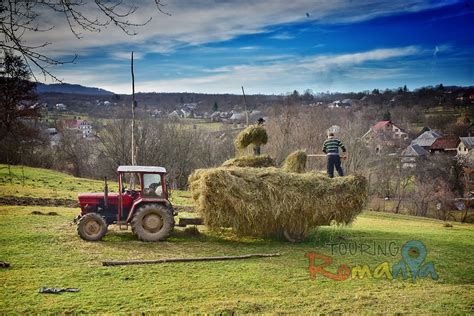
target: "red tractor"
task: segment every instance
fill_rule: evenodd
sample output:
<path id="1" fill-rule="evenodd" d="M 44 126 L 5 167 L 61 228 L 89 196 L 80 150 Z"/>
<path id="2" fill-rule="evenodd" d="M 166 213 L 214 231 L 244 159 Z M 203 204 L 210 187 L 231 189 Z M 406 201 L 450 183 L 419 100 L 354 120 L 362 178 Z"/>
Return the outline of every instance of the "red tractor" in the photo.
<path id="1" fill-rule="evenodd" d="M 113 224 L 131 226 L 133 233 L 140 239 L 144 241 L 158 241 L 166 239 L 172 231 L 175 225 L 174 216 L 177 214 L 168 198 L 166 182 L 166 169 L 162 167 L 140 166 L 121 166 L 117 168 L 119 187 L 119 193 L 108 193 L 107 181 L 105 181 L 104 193 L 81 193 L 78 197 L 82 213 L 76 217 L 77 229 L 81 238 L 88 241 L 96 241 L 102 239 L 106 233 L 108 225 Z M 200 224 L 200 219 L 181 219 L 179 225 L 184 226 L 188 224 Z"/>

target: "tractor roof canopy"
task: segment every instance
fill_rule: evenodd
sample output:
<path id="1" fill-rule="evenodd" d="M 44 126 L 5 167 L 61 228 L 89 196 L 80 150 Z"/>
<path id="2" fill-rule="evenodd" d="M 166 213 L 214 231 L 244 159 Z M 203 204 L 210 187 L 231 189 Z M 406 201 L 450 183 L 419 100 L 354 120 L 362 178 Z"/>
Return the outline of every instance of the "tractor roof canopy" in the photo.
<path id="1" fill-rule="evenodd" d="M 166 173 L 166 169 L 162 167 L 146 166 L 119 166 L 117 170 L 117 172 L 134 172 L 153 173 Z"/>

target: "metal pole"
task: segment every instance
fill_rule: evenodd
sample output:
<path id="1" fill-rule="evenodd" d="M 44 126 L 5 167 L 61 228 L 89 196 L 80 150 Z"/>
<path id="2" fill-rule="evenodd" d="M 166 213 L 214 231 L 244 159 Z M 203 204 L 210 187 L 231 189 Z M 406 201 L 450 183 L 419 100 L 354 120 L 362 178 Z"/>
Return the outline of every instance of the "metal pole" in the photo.
<path id="1" fill-rule="evenodd" d="M 133 52 L 132 50 L 131 57 L 131 66 L 132 86 L 132 122 L 131 143 L 131 155 L 132 165 L 136 165 L 135 150 L 135 132 L 134 134 L 135 126 L 135 107 L 136 105 L 135 96 L 134 77 Z"/>
<path id="2" fill-rule="evenodd" d="M 248 126 L 249 125 L 249 121 L 248 112 L 246 98 L 244 90 L 244 88 L 242 85 L 242 89 L 244 101 L 245 110 L 246 120 L 246 126 Z"/>

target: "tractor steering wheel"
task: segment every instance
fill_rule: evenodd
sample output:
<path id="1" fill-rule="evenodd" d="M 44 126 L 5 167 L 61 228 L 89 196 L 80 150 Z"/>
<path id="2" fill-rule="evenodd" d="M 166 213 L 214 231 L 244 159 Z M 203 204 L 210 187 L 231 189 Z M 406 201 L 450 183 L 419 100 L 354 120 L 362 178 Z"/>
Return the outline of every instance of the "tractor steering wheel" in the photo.
<path id="1" fill-rule="evenodd" d="M 123 188 L 122 193 L 129 194 L 127 195 L 133 196 L 134 192 L 136 192 L 136 191 L 131 189 L 127 189 Z"/>

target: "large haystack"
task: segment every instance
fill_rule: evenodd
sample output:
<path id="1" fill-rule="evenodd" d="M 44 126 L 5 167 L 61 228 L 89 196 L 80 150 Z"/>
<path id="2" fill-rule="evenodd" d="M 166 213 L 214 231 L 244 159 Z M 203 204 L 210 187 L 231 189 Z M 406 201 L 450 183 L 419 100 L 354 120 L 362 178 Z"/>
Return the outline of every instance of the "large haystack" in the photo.
<path id="1" fill-rule="evenodd" d="M 225 161 L 222 165 L 222 166 L 229 167 L 250 167 L 259 168 L 268 167 L 272 167 L 276 166 L 275 162 L 271 157 L 267 155 L 254 156 L 246 155 L 248 156 L 243 156 L 235 158 Z"/>
<path id="2" fill-rule="evenodd" d="M 265 145 L 268 141 L 268 135 L 264 127 L 255 125 L 247 127 L 238 134 L 234 142 L 235 147 L 240 150 L 246 148 L 250 145 L 258 146 Z"/>
<path id="3" fill-rule="evenodd" d="M 350 223 L 361 211 L 367 199 L 367 183 L 364 177 L 358 176 L 350 176 L 331 179 L 316 173 L 290 173 L 277 168 L 255 168 L 221 167 L 220 168 L 204 169 L 197 170 L 191 175 L 189 181 L 196 209 L 203 216 L 205 224 L 212 229 L 223 227 L 232 227 L 239 235 L 264 236 L 269 236 L 285 232 L 285 235 L 304 237 L 311 229 L 321 225 L 327 225 L 333 222 L 343 224 Z"/>
<path id="4" fill-rule="evenodd" d="M 307 156 L 306 152 L 302 151 L 301 149 L 290 154 L 286 159 L 284 163 L 283 168 L 286 172 L 289 172 L 304 173 L 306 169 Z"/>

